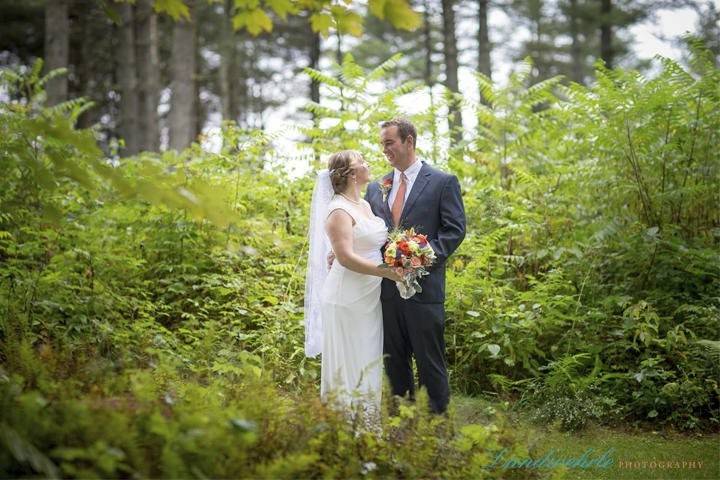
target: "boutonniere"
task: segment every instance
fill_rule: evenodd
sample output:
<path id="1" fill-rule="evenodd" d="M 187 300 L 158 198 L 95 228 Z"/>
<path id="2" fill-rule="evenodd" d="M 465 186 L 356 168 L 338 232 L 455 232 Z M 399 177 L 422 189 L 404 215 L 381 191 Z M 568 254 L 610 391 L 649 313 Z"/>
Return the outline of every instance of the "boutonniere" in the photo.
<path id="1" fill-rule="evenodd" d="M 387 199 L 387 197 L 392 187 L 392 177 L 391 177 L 386 179 L 381 183 L 380 184 L 380 189 L 382 193 L 382 198 L 384 203 Z"/>

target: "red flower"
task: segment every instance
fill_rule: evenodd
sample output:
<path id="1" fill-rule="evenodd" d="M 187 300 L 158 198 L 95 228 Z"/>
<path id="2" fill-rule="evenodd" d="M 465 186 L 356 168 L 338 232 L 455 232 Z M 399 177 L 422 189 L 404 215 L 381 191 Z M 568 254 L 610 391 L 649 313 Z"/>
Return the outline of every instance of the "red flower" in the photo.
<path id="1" fill-rule="evenodd" d="M 379 186 L 382 194 L 383 202 L 387 201 L 387 196 L 389 193 L 392 187 L 392 178 L 388 178 L 383 181 Z"/>
<path id="2" fill-rule="evenodd" d="M 411 253 L 407 241 L 402 240 L 398 242 L 398 250 L 402 252 L 403 254 L 408 255 Z"/>

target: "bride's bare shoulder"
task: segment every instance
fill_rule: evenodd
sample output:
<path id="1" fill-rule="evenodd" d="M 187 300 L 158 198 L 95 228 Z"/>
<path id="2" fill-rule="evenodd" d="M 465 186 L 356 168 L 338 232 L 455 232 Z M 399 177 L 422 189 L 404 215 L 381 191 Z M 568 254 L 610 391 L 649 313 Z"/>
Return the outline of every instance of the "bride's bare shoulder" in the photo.
<path id="1" fill-rule="evenodd" d="M 340 201 L 332 200 L 328 206 L 328 208 L 326 220 L 328 224 L 333 223 L 339 226 L 349 221 L 350 225 L 355 225 L 356 222 L 347 205 Z"/>

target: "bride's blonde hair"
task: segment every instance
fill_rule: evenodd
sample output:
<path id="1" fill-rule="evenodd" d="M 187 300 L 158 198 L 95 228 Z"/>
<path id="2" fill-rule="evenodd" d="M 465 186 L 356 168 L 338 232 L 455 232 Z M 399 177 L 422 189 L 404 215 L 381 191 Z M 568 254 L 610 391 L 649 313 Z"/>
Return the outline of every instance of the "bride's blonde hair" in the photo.
<path id="1" fill-rule="evenodd" d="M 353 150 L 345 150 L 332 154 L 328 162 L 328 168 L 332 187 L 335 193 L 338 194 L 344 191 L 347 187 L 350 176 L 353 171 L 351 165 L 353 158 L 362 161 L 363 159 L 362 154 Z"/>

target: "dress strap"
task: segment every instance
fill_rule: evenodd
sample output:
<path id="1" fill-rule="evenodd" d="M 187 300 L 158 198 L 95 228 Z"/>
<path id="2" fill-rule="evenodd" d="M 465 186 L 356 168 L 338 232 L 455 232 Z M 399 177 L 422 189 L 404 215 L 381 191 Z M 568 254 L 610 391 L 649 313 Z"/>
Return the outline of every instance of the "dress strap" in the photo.
<path id="1" fill-rule="evenodd" d="M 330 214 L 336 210 L 341 210 L 348 214 L 351 218 L 353 222 L 353 225 L 357 223 L 356 217 L 357 213 L 354 206 L 350 202 L 346 200 L 341 196 L 335 195 L 328 205 L 327 214 L 326 218 L 330 216 Z"/>

